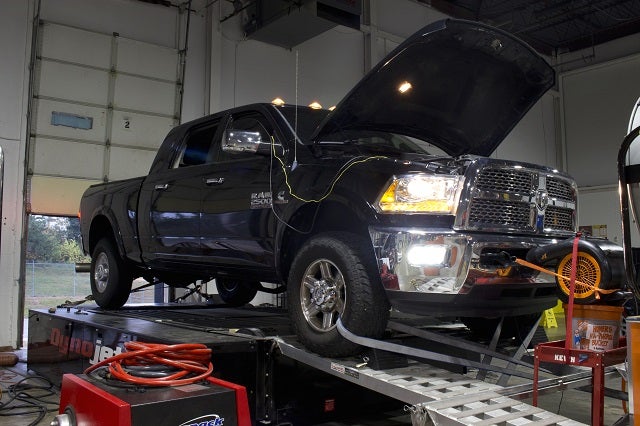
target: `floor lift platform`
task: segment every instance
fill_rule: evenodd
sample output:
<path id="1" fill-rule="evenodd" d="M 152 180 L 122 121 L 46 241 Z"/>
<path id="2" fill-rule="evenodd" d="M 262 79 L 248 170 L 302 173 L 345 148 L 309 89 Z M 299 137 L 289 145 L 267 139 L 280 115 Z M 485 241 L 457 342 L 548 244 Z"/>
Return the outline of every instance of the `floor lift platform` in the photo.
<path id="1" fill-rule="evenodd" d="M 30 369 L 59 384 L 64 373 L 81 374 L 87 367 L 122 351 L 124 342 L 132 340 L 159 343 L 201 343 L 211 348 L 214 376 L 247 387 L 254 424 L 282 424 L 301 414 L 314 418 L 331 414 L 346 399 L 352 410 L 360 404 L 392 400 L 405 403 L 415 418 L 434 419 L 447 419 L 447 424 L 523 424 L 572 426 L 580 423 L 526 404 L 519 400 L 531 393 L 529 373 L 523 363 L 454 336 L 456 331 L 432 332 L 395 319 L 390 322 L 390 338 L 382 340 L 362 339 L 357 341 L 366 348 L 360 357 L 333 359 L 319 356 L 306 350 L 294 337 L 286 311 L 275 308 L 229 308 L 225 306 L 169 304 L 170 305 L 128 306 L 118 311 L 106 311 L 94 306 L 89 306 L 30 311 L 27 358 Z M 561 381 L 563 388 L 585 386 L 589 375 L 570 371 Z M 539 382 L 540 392 L 552 391 L 558 379 Z M 522 378 L 517 384 L 505 386 L 503 377 L 513 375 Z M 451 347 L 448 353 L 433 354 L 429 349 L 435 347 Z M 341 329 L 350 339 L 360 339 Z M 486 370 L 480 364 L 492 360 Z M 425 357 L 432 361 L 423 363 Z"/>

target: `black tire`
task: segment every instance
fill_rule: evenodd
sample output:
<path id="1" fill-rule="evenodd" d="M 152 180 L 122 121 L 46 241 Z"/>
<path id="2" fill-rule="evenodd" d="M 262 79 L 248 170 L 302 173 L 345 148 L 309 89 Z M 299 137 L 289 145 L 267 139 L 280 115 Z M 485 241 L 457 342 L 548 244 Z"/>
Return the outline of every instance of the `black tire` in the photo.
<path id="1" fill-rule="evenodd" d="M 515 343 L 521 344 L 532 328 L 537 324 L 541 317 L 542 313 L 529 314 L 513 316 L 504 318 L 500 336 L 500 340 L 506 340 L 515 339 Z M 500 318 L 481 318 L 465 317 L 461 320 L 471 332 L 474 337 L 483 340 L 491 340 L 496 329 L 500 321 Z"/>
<path id="2" fill-rule="evenodd" d="M 259 282 L 245 282 L 237 280 L 227 279 L 222 279 L 216 278 L 216 287 L 219 295 L 225 304 L 232 306 L 242 306 L 252 301 L 258 292 Z"/>
<path id="3" fill-rule="evenodd" d="M 131 290 L 133 278 L 119 254 L 112 240 L 108 238 L 102 238 L 96 245 L 92 253 L 90 281 L 93 298 L 100 307 L 107 309 L 117 309 L 121 307 L 125 304 L 129 297 Z"/>
<path id="4" fill-rule="evenodd" d="M 357 335 L 375 338 L 382 337 L 389 317 L 389 304 L 381 284 L 378 271 L 369 241 L 356 235 L 328 233 L 316 236 L 303 245 L 293 261 L 289 275 L 287 290 L 289 312 L 294 329 L 300 341 L 309 349 L 323 356 L 338 357 L 353 355 L 359 351 L 359 346 L 343 338 L 335 327 L 339 317 L 347 329 Z"/>

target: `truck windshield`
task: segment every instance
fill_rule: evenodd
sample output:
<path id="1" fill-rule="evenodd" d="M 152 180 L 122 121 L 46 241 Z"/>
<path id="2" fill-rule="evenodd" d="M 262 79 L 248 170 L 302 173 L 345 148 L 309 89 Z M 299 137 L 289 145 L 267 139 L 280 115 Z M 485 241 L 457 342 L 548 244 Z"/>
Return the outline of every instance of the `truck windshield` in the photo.
<path id="1" fill-rule="evenodd" d="M 276 107 L 276 110 L 280 112 L 290 125 L 291 129 L 296 131 L 299 138 L 303 144 L 311 144 L 311 137 L 318 126 L 326 117 L 330 111 L 322 109 L 313 109 L 305 106 L 285 105 L 284 106 Z M 297 111 L 297 121 L 296 118 L 296 109 Z"/>
<path id="2" fill-rule="evenodd" d="M 338 132 L 326 136 L 318 143 L 321 145 L 344 145 L 355 146 L 360 152 L 388 154 L 390 155 L 397 154 L 440 155 L 446 155 L 446 153 L 439 148 L 425 141 L 415 138 L 399 134 L 379 131 L 353 130 Z"/>
<path id="3" fill-rule="evenodd" d="M 439 155 L 447 155 L 444 151 L 428 142 L 412 137 L 388 132 L 359 130 L 347 130 L 324 136 L 322 140 L 317 142 L 321 145 L 349 145 L 364 153 L 381 153 L 390 155 L 397 154 Z M 303 144 L 310 144 L 313 133 L 331 111 L 320 109 L 314 109 L 299 105 L 296 112 L 296 105 L 285 105 L 276 108 L 288 122 L 292 130 L 297 128 L 297 135 Z M 297 112 L 297 127 L 296 124 L 296 114 Z"/>

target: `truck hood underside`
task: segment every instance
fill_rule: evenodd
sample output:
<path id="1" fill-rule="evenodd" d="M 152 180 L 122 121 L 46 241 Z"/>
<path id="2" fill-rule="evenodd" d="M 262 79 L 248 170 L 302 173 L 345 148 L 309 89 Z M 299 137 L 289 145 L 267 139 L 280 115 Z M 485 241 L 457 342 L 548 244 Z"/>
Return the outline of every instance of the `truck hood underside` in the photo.
<path id="1" fill-rule="evenodd" d="M 452 20 L 445 20 L 428 25 L 407 39 L 376 66 L 353 88 L 317 130 L 314 136 L 315 141 L 340 140 L 339 132 L 354 130 L 375 130 L 401 134 L 428 141 L 454 156 L 468 154 L 489 156 L 525 114 L 554 83 L 554 71 L 540 56 L 527 45 L 505 32 L 473 22 Z"/>

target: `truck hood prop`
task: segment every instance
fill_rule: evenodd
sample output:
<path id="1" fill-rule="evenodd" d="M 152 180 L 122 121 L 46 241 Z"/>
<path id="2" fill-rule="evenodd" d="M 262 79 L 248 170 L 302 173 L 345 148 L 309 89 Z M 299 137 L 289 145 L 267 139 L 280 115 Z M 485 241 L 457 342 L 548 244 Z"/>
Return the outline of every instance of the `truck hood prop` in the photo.
<path id="1" fill-rule="evenodd" d="M 475 22 L 454 20 L 444 20 L 430 24 L 409 37 L 371 70 L 346 96 L 315 132 L 313 140 L 349 140 L 344 134 L 354 130 L 384 131 L 418 138 L 433 144 L 453 156 L 468 154 L 489 156 L 525 114 L 554 83 L 555 75 L 553 69 L 530 47 L 508 33 Z M 330 135 L 340 133 L 340 139 L 335 139 Z"/>

